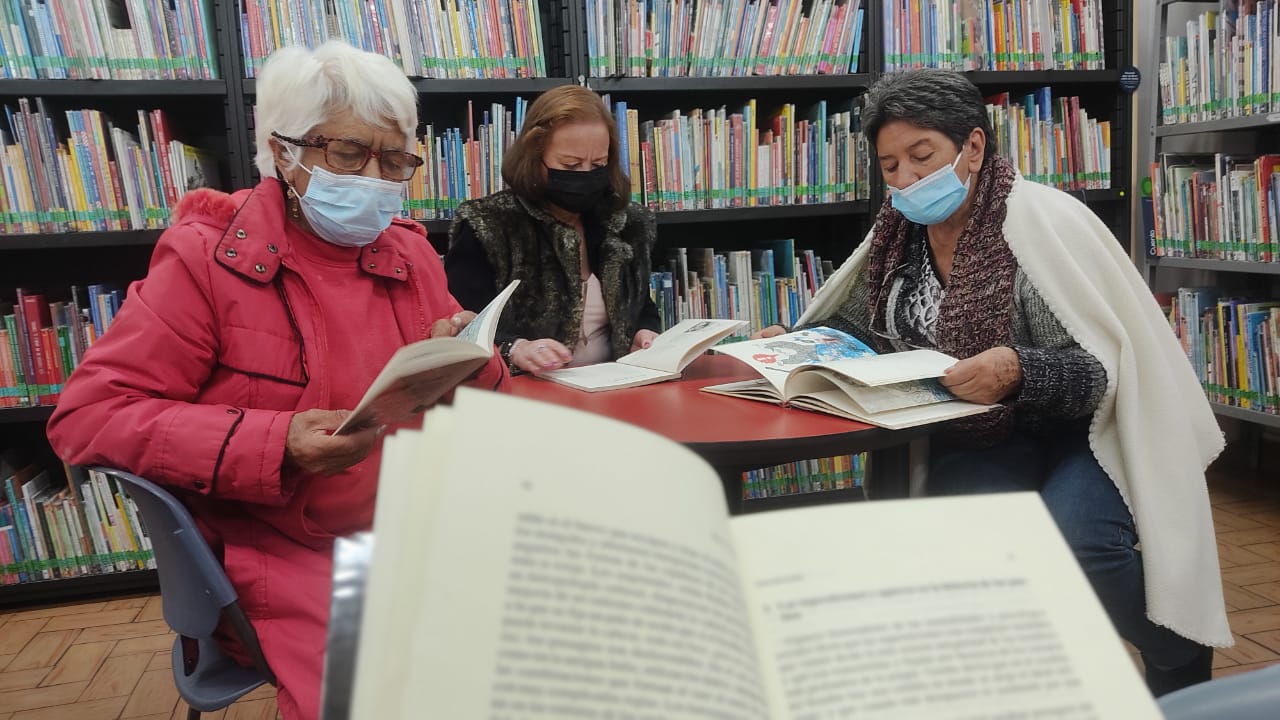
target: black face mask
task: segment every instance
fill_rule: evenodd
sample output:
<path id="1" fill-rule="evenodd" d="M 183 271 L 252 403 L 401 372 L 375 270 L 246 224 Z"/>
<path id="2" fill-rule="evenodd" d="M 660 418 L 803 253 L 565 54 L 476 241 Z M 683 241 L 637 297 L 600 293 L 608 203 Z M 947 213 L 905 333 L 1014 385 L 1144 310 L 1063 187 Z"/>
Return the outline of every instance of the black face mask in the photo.
<path id="1" fill-rule="evenodd" d="M 605 198 L 609 185 L 608 167 L 604 166 L 585 171 L 576 171 L 547 168 L 547 182 L 545 195 L 548 200 L 564 210 L 575 213 L 583 213 L 595 207 Z"/>

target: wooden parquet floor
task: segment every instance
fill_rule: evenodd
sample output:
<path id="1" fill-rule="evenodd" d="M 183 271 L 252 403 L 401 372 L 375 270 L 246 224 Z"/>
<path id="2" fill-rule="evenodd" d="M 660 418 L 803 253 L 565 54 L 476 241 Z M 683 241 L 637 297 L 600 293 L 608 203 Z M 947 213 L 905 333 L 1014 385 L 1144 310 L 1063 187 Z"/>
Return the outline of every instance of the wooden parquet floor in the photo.
<path id="1" fill-rule="evenodd" d="M 136 596 L 44 607 L 27 608 L 0 613 L 0 720 L 183 720 L 188 710 L 173 688 L 170 665 L 172 638 L 161 617 L 159 596 Z M 1280 483 L 1273 472 L 1268 480 L 1259 473 L 1216 471 L 1211 472 L 1210 488 L 1222 570 L 1221 575 L 1236 647 L 1215 652 L 1214 677 L 1251 670 L 1280 662 Z M 278 717 L 273 687 L 259 688 L 223 712 L 204 715 L 211 720 L 272 720 Z"/>

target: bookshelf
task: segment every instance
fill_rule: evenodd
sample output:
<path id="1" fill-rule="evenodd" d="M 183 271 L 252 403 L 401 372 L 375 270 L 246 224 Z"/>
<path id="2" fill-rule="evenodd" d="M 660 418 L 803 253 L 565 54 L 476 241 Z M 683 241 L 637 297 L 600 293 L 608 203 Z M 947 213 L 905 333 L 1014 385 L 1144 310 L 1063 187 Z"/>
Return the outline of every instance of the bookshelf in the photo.
<path id="1" fill-rule="evenodd" d="M 1268 366 L 1267 327 L 1251 343 L 1248 331 L 1233 330 L 1235 299 L 1263 302 L 1280 298 L 1280 255 L 1272 252 L 1278 235 L 1265 215 L 1278 196 L 1264 179 L 1268 168 L 1257 159 L 1280 151 L 1275 129 L 1280 123 L 1280 76 L 1273 60 L 1276 56 L 1273 14 L 1280 9 L 1276 0 L 1259 1 L 1252 16 L 1226 18 L 1222 3 L 1190 0 L 1165 0 L 1143 11 L 1139 24 L 1149 23 L 1159 31 L 1142 53 L 1141 65 L 1148 82 L 1138 112 L 1139 127 L 1150 127 L 1139 147 L 1139 162 L 1154 183 L 1149 213 L 1141 229 L 1146 243 L 1135 243 L 1135 260 L 1155 292 L 1173 294 L 1173 320 L 1185 346 L 1204 346 L 1203 352 L 1187 351 L 1210 396 L 1212 410 L 1220 417 L 1243 422 L 1249 436 L 1264 428 L 1280 428 L 1274 395 L 1280 373 Z M 1238 67 L 1255 70 L 1236 75 L 1223 60 L 1235 34 L 1249 42 L 1238 49 Z M 1227 324 L 1206 329 L 1206 317 L 1221 317 L 1226 307 Z M 1252 42 L 1250 23 L 1256 23 L 1258 43 Z M 1209 22 L 1216 25 L 1212 35 L 1203 32 Z"/>
<path id="2" fill-rule="evenodd" d="M 411 78 L 420 95 L 420 120 L 442 127 L 466 127 L 468 101 L 477 109 L 494 102 L 509 106 L 517 97 L 527 100 L 554 86 L 578 82 L 638 110 L 642 120 L 655 120 L 676 109 L 738 107 L 755 98 L 763 112 L 791 102 L 801 111 L 819 101 L 856 102 L 885 70 L 885 2 L 863 0 L 857 71 L 843 74 L 751 75 L 728 77 L 593 77 L 589 53 L 587 0 L 542 0 L 539 19 L 546 77 L 502 78 Z M 243 0 L 210 0 L 212 43 L 219 79 L 87 80 L 0 79 L 0 104 L 10 104 L 22 97 L 42 97 L 54 113 L 75 108 L 91 108 L 129 117 L 138 107 L 163 109 L 187 138 L 216 157 L 223 190 L 251 187 L 259 179 L 252 165 L 253 111 L 257 83 L 246 71 L 246 44 L 241 41 Z M 1091 117 L 1111 122 L 1111 187 L 1073 192 L 1099 214 L 1123 241 L 1129 236 L 1132 139 L 1129 96 L 1118 90 L 1119 72 L 1130 63 L 1134 5 L 1123 0 L 1090 0 L 1099 10 L 1105 48 L 1104 69 L 974 70 L 967 73 L 985 94 L 1028 93 L 1048 85 L 1056 97 L 1077 96 Z M 671 247 L 712 247 L 719 251 L 746 249 L 759 240 L 795 238 L 797 248 L 811 249 L 838 264 L 866 234 L 885 194 L 883 184 L 873 166 L 868 175 L 867 200 L 658 211 L 659 246 L 655 251 L 655 266 Z M 32 287 L 59 297 L 71 285 L 110 282 L 123 291 L 129 281 L 144 275 L 159 229 L 11 234 L 0 237 L 0 302 L 12 300 L 15 287 Z M 0 588 L 0 603 L 44 600 L 53 587 L 69 595 L 112 586 L 106 576 L 97 586 L 87 577 Z M 14 436 L 39 440 L 52 409 L 48 407 L 0 408 L 6 447 Z M 450 218 L 422 220 L 438 250 L 445 251 Z M 781 497 L 756 499 L 758 510 L 789 504 Z M 153 573 L 128 573 L 140 584 L 154 583 Z M 842 490 L 821 494 L 830 499 L 855 493 Z M 377 4 L 361 4 L 365 13 Z"/>

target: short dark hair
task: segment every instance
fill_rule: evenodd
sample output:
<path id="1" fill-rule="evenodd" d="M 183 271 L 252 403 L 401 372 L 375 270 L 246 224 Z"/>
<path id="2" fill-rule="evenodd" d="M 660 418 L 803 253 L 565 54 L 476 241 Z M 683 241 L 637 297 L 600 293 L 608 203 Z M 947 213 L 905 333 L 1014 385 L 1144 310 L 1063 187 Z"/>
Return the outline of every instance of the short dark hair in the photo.
<path id="1" fill-rule="evenodd" d="M 631 184 L 622 166 L 618 131 L 614 118 L 600 96 L 590 89 L 576 85 L 562 85 L 541 94 L 528 108 L 523 123 L 523 129 L 506 152 L 502 166 L 502 178 L 515 194 L 537 205 L 545 205 L 545 189 L 543 185 L 543 155 L 551 134 L 562 124 L 602 122 L 610 135 L 607 165 L 612 195 L 609 199 L 609 211 L 615 211 L 626 207 L 630 201 Z"/>
<path id="2" fill-rule="evenodd" d="M 982 130 L 986 139 L 984 158 L 996 154 L 994 133 L 982 94 L 976 86 L 961 73 L 948 70 L 926 68 L 888 74 L 879 79 L 868 92 L 862 114 L 864 133 L 873 148 L 880 131 L 886 124 L 901 120 L 916 126 L 941 132 L 953 141 L 960 150 L 974 128 Z"/>

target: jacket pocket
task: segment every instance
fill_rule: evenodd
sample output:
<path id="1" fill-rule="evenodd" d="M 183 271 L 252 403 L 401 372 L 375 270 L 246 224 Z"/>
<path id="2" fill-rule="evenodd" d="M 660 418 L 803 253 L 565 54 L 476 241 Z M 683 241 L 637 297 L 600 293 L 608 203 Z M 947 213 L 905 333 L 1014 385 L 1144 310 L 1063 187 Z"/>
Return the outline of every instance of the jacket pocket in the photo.
<path id="1" fill-rule="evenodd" d="M 255 329 L 228 326 L 223 328 L 218 362 L 220 366 L 215 374 L 223 377 L 225 386 L 239 385 L 232 394 L 245 398 L 247 407 L 263 409 L 293 409 L 308 381 L 303 359 L 303 345 L 299 340 Z"/>

